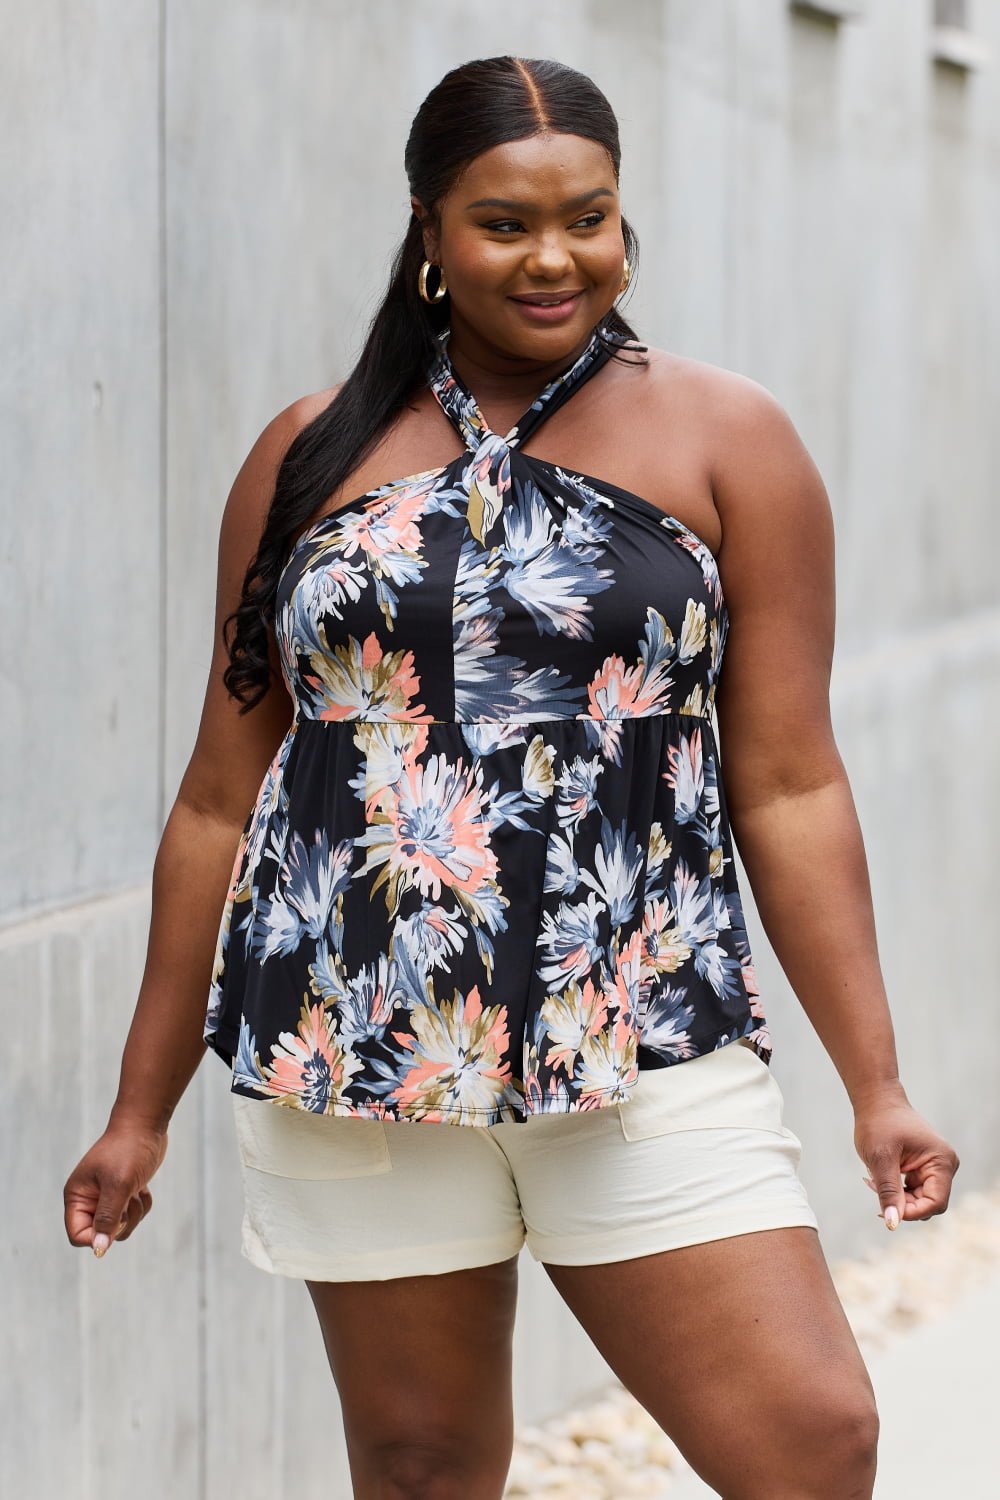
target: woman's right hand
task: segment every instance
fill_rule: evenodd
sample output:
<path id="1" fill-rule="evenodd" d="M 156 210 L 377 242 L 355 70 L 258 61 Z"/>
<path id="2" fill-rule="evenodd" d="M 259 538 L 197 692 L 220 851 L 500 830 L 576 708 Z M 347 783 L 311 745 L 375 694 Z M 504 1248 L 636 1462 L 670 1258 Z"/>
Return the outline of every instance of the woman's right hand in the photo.
<path id="1" fill-rule="evenodd" d="M 290 444 L 333 398 L 330 391 L 293 401 L 266 426 L 245 459 L 226 503 L 220 530 L 211 668 L 196 743 L 162 833 L 153 868 L 151 918 L 145 968 L 122 1059 L 119 1088 L 105 1132 L 75 1166 L 64 1187 L 65 1229 L 71 1244 L 102 1255 L 113 1240 L 128 1238 L 152 1207 L 148 1184 L 165 1156 L 167 1137 L 165 1126 L 206 1052 L 204 1029 L 220 929 L 242 833 L 271 763 L 293 721 L 295 704 L 281 672 L 277 644 L 271 633 L 272 681 L 251 713 L 229 694 L 223 678 L 230 662 L 225 624 L 241 601 L 243 581 L 258 549 L 275 492 L 276 476 Z"/>
<path id="2" fill-rule="evenodd" d="M 126 1240 L 150 1210 L 153 1200 L 147 1184 L 163 1161 L 167 1147 L 167 1132 L 141 1123 L 114 1120 L 72 1171 L 64 1186 L 64 1222 L 70 1244 L 82 1248 L 92 1248 L 98 1257 L 103 1256 L 113 1240 Z"/>

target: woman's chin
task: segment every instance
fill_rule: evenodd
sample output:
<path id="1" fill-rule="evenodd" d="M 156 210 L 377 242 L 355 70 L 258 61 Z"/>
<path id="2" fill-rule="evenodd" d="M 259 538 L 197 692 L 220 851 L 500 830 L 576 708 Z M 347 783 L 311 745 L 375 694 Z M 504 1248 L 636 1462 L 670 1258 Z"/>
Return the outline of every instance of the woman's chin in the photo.
<path id="1" fill-rule="evenodd" d="M 507 296 L 496 310 L 496 315 L 484 319 L 484 306 L 479 303 L 474 318 L 463 313 L 458 319 L 453 316 L 453 330 L 477 340 L 510 358 L 548 366 L 565 361 L 582 351 L 596 325 L 604 320 L 609 310 L 589 296 L 580 296 L 564 317 L 559 310 L 551 317 L 524 311 L 524 305 Z"/>
<path id="2" fill-rule="evenodd" d="M 566 316 L 544 317 L 537 318 L 523 312 L 511 299 L 509 316 L 505 319 L 506 343 L 524 357 L 541 359 L 549 362 L 568 356 L 585 344 L 596 324 L 603 320 L 599 310 L 595 313 L 589 299 L 580 298 Z"/>

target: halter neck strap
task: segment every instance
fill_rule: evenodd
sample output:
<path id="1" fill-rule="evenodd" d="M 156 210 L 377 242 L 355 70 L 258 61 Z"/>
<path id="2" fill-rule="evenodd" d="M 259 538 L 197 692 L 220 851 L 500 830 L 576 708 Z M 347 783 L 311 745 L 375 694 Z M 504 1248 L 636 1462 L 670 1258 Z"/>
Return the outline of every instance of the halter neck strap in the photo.
<path id="1" fill-rule="evenodd" d="M 453 368 L 447 353 L 448 329 L 440 336 L 438 352 L 430 367 L 428 382 L 440 404 L 470 451 L 477 452 L 489 439 L 498 440 L 509 449 L 526 440 L 545 418 L 557 409 L 612 356 L 608 343 L 621 342 L 619 336 L 599 327 L 594 331 L 586 348 L 564 372 L 547 383 L 513 428 L 501 437 L 490 429 L 474 397 Z"/>

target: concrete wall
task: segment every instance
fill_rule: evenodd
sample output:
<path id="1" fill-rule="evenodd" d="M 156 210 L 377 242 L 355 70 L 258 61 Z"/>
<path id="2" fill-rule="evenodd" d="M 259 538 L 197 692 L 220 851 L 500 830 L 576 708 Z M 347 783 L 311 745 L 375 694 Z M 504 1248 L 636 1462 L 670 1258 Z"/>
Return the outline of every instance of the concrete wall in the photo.
<path id="1" fill-rule="evenodd" d="M 441 0 L 432 11 L 387 0 L 212 0 L 7 4 L 0 81 L 3 204 L 0 382 L 4 448 L 3 860 L 0 864 L 0 980 L 9 1027 L 2 1128 L 7 1204 L 3 1284 L 13 1289 L 0 1389 L 0 1492 L 33 1497 L 219 1497 L 350 1496 L 333 1387 L 305 1287 L 256 1272 L 238 1255 L 239 1183 L 224 1069 L 209 1057 L 177 1112 L 150 1220 L 102 1263 L 69 1247 L 62 1230 L 61 1183 L 106 1122 L 143 960 L 152 856 L 193 740 L 209 660 L 216 539 L 227 488 L 257 433 L 282 405 L 345 374 L 409 211 L 400 157 L 410 116 L 429 87 L 458 60 L 504 51 L 557 56 L 593 74 L 619 111 L 624 139 L 623 199 L 644 247 L 631 312 L 648 341 L 749 373 L 786 405 L 825 476 L 837 517 L 839 608 L 834 711 L 869 850 L 882 953 L 909 1097 L 960 1150 L 962 1189 L 986 1182 L 1000 1169 L 996 972 L 987 940 L 998 806 L 1000 636 L 997 388 L 1000 344 L 995 248 L 1000 241 L 1000 95 L 996 68 L 966 75 L 929 59 L 929 3 L 872 0 L 845 24 L 792 14 L 783 0 L 508 0 L 504 6 Z M 804 1141 L 803 1171 L 830 1259 L 864 1250 L 880 1232 L 852 1145 L 850 1107 L 835 1072 L 767 949 L 744 882 L 788 1118 Z M 526 1255 L 516 1347 L 519 1417 L 539 1418 L 603 1381 L 605 1367 Z M 971 19 L 1000 68 L 1000 12 L 979 0 Z"/>

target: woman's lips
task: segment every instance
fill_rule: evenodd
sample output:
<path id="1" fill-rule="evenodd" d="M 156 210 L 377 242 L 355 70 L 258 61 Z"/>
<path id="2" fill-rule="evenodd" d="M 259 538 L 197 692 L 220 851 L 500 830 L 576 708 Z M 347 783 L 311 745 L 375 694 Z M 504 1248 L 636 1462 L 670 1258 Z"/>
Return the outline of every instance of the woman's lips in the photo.
<path id="1" fill-rule="evenodd" d="M 530 321 L 545 323 L 557 323 L 571 316 L 579 300 L 583 295 L 582 291 L 564 293 L 557 301 L 550 300 L 547 294 L 544 301 L 534 301 L 528 296 L 512 296 L 511 300 Z"/>

